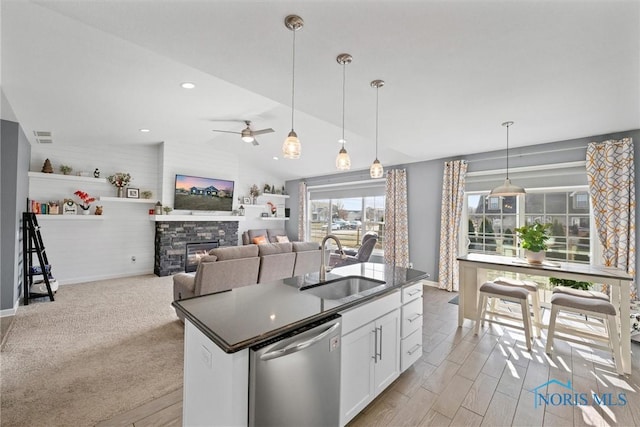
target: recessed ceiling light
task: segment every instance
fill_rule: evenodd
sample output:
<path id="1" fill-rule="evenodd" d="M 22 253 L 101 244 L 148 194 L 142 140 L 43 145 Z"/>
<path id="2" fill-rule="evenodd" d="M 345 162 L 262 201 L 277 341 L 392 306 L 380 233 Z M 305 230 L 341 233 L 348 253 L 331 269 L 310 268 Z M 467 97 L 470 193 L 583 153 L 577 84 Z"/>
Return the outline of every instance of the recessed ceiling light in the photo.
<path id="1" fill-rule="evenodd" d="M 150 132 L 150 129 L 142 128 L 138 130 L 141 132 L 146 133 Z"/>
<path id="2" fill-rule="evenodd" d="M 274 155 L 273 160 L 279 160 L 279 159 L 276 155 L 275 157 Z"/>
<path id="3" fill-rule="evenodd" d="M 195 88 L 195 84 L 191 82 L 183 82 L 182 84 L 181 82 L 181 87 L 185 89 L 191 89 Z"/>

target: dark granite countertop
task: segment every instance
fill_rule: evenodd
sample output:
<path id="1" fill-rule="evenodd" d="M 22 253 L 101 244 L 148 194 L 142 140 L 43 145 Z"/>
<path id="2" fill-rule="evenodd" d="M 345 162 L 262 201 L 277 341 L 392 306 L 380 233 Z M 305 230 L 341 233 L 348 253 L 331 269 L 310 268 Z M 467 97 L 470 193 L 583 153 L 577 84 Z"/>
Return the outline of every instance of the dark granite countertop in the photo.
<path id="1" fill-rule="evenodd" d="M 301 288 L 318 284 L 318 273 L 314 273 L 273 282 L 242 287 L 214 294 L 205 295 L 173 302 L 173 306 L 201 331 L 227 353 L 233 353 L 268 340 L 306 325 L 329 317 L 338 312 L 382 296 L 406 284 L 425 278 L 427 274 L 419 270 L 397 267 L 387 264 L 363 263 L 336 268 L 327 274 L 327 281 L 341 277 L 358 276 L 384 281 L 385 285 L 383 289 L 373 294 L 357 298 L 346 298 L 342 300 L 326 300 L 305 292 Z"/>

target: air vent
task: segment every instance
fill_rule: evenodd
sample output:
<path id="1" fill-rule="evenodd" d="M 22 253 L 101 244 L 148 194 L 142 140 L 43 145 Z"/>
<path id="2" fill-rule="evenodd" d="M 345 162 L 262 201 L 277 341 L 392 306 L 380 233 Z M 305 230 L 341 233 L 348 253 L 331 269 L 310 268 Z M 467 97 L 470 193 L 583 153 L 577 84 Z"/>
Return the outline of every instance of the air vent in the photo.
<path id="1" fill-rule="evenodd" d="M 36 142 L 44 144 L 50 144 L 53 142 L 52 137 L 52 132 L 48 131 L 35 131 L 33 132 L 36 137 Z"/>

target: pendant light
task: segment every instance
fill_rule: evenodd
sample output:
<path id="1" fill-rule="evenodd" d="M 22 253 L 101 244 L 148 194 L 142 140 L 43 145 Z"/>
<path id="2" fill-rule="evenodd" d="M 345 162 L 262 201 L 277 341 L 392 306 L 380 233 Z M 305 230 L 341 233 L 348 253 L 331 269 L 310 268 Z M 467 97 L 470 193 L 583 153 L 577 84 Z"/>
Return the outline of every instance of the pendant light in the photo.
<path id="1" fill-rule="evenodd" d="M 346 69 L 346 65 L 352 63 L 352 55 L 345 53 L 341 53 L 336 59 L 338 63 L 343 66 L 343 75 L 342 98 L 342 138 L 338 141 L 343 145 L 336 158 L 336 168 L 339 170 L 349 170 L 351 165 L 351 160 L 345 148 L 345 103 Z"/>
<path id="2" fill-rule="evenodd" d="M 515 196 L 527 193 L 523 188 L 512 184 L 509 178 L 509 127 L 515 123 L 512 121 L 508 121 L 501 124 L 507 128 L 507 132 L 506 167 L 506 178 L 503 184 L 495 188 L 490 192 L 490 196 Z"/>
<path id="3" fill-rule="evenodd" d="M 295 37 L 296 31 L 302 28 L 305 22 L 298 15 L 290 15 L 285 18 L 284 24 L 285 23 L 286 28 L 292 31 L 293 35 L 292 64 L 292 87 L 291 110 L 291 117 L 292 127 L 282 147 L 284 159 L 296 159 L 300 158 L 301 152 L 301 145 L 297 135 L 294 129 L 294 110 L 295 88 Z"/>
<path id="4" fill-rule="evenodd" d="M 371 178 L 381 178 L 384 172 L 383 167 L 378 158 L 378 114 L 379 110 L 378 93 L 380 87 L 384 86 L 385 82 L 382 80 L 374 80 L 370 83 L 371 87 L 376 88 L 376 119 L 375 142 L 376 154 L 375 159 L 373 163 L 370 168 L 370 174 Z"/>

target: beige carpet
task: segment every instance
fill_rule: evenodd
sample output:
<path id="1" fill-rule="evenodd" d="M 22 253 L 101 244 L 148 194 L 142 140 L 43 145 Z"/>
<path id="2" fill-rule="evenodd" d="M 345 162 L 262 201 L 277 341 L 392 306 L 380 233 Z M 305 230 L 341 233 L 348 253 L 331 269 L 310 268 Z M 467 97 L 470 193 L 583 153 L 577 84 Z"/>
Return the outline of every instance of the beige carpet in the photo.
<path id="1" fill-rule="evenodd" d="M 35 302 L 19 308 L 0 353 L 1 373 L 1 401 L 0 422 L 2 426 L 89 426 L 166 394 L 182 386 L 183 352 L 183 327 L 170 304 L 172 300 L 172 277 L 159 278 L 152 275 L 62 286 L 57 293 L 55 302 Z"/>

